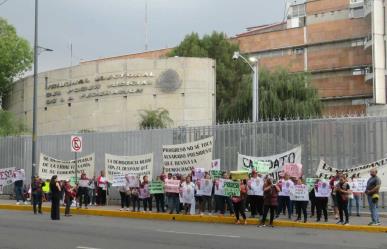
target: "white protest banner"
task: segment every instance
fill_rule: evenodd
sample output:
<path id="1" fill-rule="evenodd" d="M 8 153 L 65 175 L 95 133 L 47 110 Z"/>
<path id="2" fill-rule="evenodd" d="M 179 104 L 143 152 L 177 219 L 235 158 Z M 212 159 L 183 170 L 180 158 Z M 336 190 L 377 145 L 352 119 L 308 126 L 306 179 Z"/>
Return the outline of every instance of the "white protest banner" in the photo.
<path id="1" fill-rule="evenodd" d="M 6 168 L 0 169 L 0 185 L 4 186 L 11 185 L 13 182 L 13 172 L 15 171 L 15 167 L 9 167 L 11 168 Z"/>
<path id="2" fill-rule="evenodd" d="M 208 138 L 193 142 L 184 144 L 172 145 L 163 145 L 162 148 L 163 163 L 164 173 L 181 174 L 185 175 L 191 173 L 192 169 L 196 167 L 204 168 L 208 172 L 211 168 L 213 147 L 213 136 Z"/>
<path id="3" fill-rule="evenodd" d="M 212 160 L 211 166 L 211 170 L 220 170 L 220 166 L 221 160 L 219 159 L 214 159 L 216 160 Z"/>
<path id="4" fill-rule="evenodd" d="M 320 180 L 317 185 L 317 191 L 315 191 L 315 196 L 318 197 L 330 197 L 331 193 L 331 189 L 328 181 L 324 180 Z"/>
<path id="5" fill-rule="evenodd" d="M 264 180 L 259 177 L 255 178 L 252 178 L 247 182 L 248 188 L 247 194 L 250 195 L 259 196 L 263 196 L 263 190 Z"/>
<path id="6" fill-rule="evenodd" d="M 133 175 L 137 175 L 140 180 L 144 176 L 148 176 L 149 179 L 152 179 L 153 175 L 153 153 L 148 153 L 150 154 L 131 156 L 116 156 L 118 155 L 105 154 L 105 167 L 106 177 L 110 183 L 113 179 L 113 175 L 127 175 L 125 174 Z"/>
<path id="7" fill-rule="evenodd" d="M 364 193 L 366 191 L 367 183 L 368 179 L 364 178 L 354 178 L 350 184 L 350 189 L 355 193 Z"/>
<path id="8" fill-rule="evenodd" d="M 221 196 L 225 196 L 224 189 L 224 183 L 227 182 L 231 182 L 231 180 L 225 179 L 221 179 L 223 178 L 216 180 L 215 185 L 215 195 Z"/>
<path id="9" fill-rule="evenodd" d="M 309 195 L 308 186 L 303 184 L 299 185 L 293 185 L 290 189 L 290 199 L 293 201 L 309 201 Z"/>
<path id="10" fill-rule="evenodd" d="M 213 181 L 209 179 L 201 179 L 199 185 L 200 186 L 197 192 L 197 195 L 202 196 L 210 196 L 212 195 Z"/>
<path id="11" fill-rule="evenodd" d="M 301 146 L 300 146 L 293 149 L 280 154 L 268 156 L 260 157 L 254 157 L 243 155 L 238 153 L 238 170 L 246 170 L 250 172 L 257 167 L 260 162 L 270 162 L 270 167 L 267 174 L 276 180 L 280 179 L 279 178 L 279 172 L 282 171 L 285 164 L 290 163 L 301 163 Z"/>
<path id="12" fill-rule="evenodd" d="M 165 181 L 164 188 L 166 193 L 179 193 L 180 184 L 180 180 L 172 180 L 166 179 Z"/>
<path id="13" fill-rule="evenodd" d="M 293 177 L 300 178 L 302 175 L 302 164 L 298 163 L 288 163 L 284 165 L 283 172 L 287 174 L 291 177 Z"/>
<path id="14" fill-rule="evenodd" d="M 320 162 L 316 174 L 320 178 L 328 179 L 331 176 L 335 176 L 336 171 L 340 171 L 348 177 L 354 175 L 358 178 L 366 178 L 366 179 L 370 178 L 370 169 L 376 167 L 378 171 L 378 176 L 381 180 L 382 184 L 380 190 L 382 192 L 387 192 L 387 158 L 385 158 L 380 160 L 370 163 L 358 166 L 351 168 L 343 169 L 339 169 L 332 167 L 328 165 L 322 160 Z"/>
<path id="15" fill-rule="evenodd" d="M 57 175 L 59 180 L 70 180 L 71 177 L 75 175 L 75 160 L 64 161 L 62 160 L 56 159 L 41 153 L 40 155 L 39 172 L 39 177 L 43 179 L 51 179 L 52 175 Z M 80 175 L 85 172 L 88 177 L 94 176 L 95 164 L 95 158 L 94 154 L 93 154 L 77 159 L 77 174 Z"/>
<path id="16" fill-rule="evenodd" d="M 195 168 L 193 172 L 192 179 L 194 181 L 199 180 L 204 178 L 205 172 L 204 168 Z"/>
<path id="17" fill-rule="evenodd" d="M 125 175 L 115 175 L 113 176 L 112 185 L 113 187 L 117 187 L 126 186 L 126 180 Z"/>
<path id="18" fill-rule="evenodd" d="M 24 169 L 18 169 L 14 171 L 13 176 L 13 182 L 18 181 L 20 180 L 25 181 L 25 173 Z"/>
<path id="19" fill-rule="evenodd" d="M 194 190 L 195 192 L 194 184 L 192 183 L 188 184 L 183 184 L 181 190 L 180 198 L 180 202 L 183 203 L 191 204 L 194 200 Z"/>

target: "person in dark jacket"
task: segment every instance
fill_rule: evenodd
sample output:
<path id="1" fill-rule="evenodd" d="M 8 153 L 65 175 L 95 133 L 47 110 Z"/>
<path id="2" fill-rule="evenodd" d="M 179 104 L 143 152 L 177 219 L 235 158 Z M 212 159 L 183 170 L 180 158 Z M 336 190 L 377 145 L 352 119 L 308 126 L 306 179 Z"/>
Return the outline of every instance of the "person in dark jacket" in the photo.
<path id="1" fill-rule="evenodd" d="M 60 199 L 61 187 L 57 177 L 57 175 L 53 175 L 50 182 L 51 198 L 51 204 L 52 202 L 51 209 L 51 219 L 54 220 L 60 220 Z"/>
<path id="2" fill-rule="evenodd" d="M 261 222 L 258 226 L 259 227 L 265 227 L 265 223 L 267 215 L 270 209 L 270 222 L 268 226 L 273 227 L 273 223 L 275 212 L 277 208 L 278 204 L 278 194 L 280 191 L 280 189 L 278 185 L 273 185 L 272 180 L 271 178 L 267 178 L 263 187 L 264 195 L 264 211 Z"/>
<path id="3" fill-rule="evenodd" d="M 42 214 L 42 204 L 43 192 L 42 188 L 46 185 L 45 184 L 37 175 L 34 179 L 33 183 L 31 185 L 32 202 L 33 206 L 33 210 L 34 214 L 38 214 L 36 213 Z M 37 208 L 38 205 L 38 210 Z"/>
<path id="4" fill-rule="evenodd" d="M 70 208 L 73 200 L 76 194 L 75 193 L 69 182 L 70 181 L 66 181 L 64 185 L 64 194 L 65 212 L 65 216 L 69 217 L 70 216 L 71 216 L 70 212 Z"/>

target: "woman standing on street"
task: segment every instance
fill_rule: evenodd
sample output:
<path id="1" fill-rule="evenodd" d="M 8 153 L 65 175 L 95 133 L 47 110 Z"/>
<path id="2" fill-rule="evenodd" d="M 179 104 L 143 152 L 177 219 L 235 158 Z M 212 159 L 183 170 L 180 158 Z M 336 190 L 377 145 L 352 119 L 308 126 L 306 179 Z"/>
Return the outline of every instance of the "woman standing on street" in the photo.
<path id="1" fill-rule="evenodd" d="M 52 198 L 51 213 L 51 219 L 54 220 L 59 220 L 60 218 L 60 198 L 61 188 L 59 182 L 57 178 L 57 175 L 53 175 L 50 182 L 51 198 Z"/>
<path id="2" fill-rule="evenodd" d="M 348 203 L 349 195 L 351 192 L 350 187 L 345 176 L 341 175 L 339 182 L 335 187 L 336 191 L 336 195 L 339 213 L 340 220 L 336 223 L 338 224 L 349 225 Z M 345 216 L 345 220 L 344 222 L 343 212 Z"/>
<path id="3" fill-rule="evenodd" d="M 278 192 L 280 192 L 280 190 L 279 186 L 275 185 L 272 184 L 272 180 L 271 178 L 267 178 L 263 187 L 264 195 L 264 211 L 262 219 L 260 225 L 257 226 L 262 227 L 266 226 L 265 225 L 266 218 L 269 211 L 270 209 L 270 221 L 269 226 L 273 228 L 274 213 L 277 208 L 278 204 Z"/>

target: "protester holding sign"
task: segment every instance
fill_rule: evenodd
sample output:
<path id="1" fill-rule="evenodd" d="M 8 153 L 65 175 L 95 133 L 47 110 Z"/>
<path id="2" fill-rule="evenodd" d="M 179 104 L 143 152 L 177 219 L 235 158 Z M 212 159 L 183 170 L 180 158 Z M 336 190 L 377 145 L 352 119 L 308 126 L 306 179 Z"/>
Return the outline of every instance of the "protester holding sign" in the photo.
<path id="1" fill-rule="evenodd" d="M 248 224 L 247 223 L 245 212 L 245 203 L 244 205 L 247 195 L 247 193 L 246 180 L 241 180 L 239 184 L 240 191 L 240 194 L 238 195 L 231 196 L 231 198 L 233 205 L 236 218 L 236 220 L 235 224 L 240 224 L 240 218 L 239 214 L 241 215 L 244 221 L 244 224 Z"/>
<path id="2" fill-rule="evenodd" d="M 161 176 L 157 176 L 156 179 L 156 181 L 152 181 L 150 185 L 150 192 L 155 198 L 156 202 L 156 206 L 157 212 L 161 212 L 160 211 L 164 213 L 165 212 L 164 193 L 164 183 L 161 179 Z"/>
<path id="3" fill-rule="evenodd" d="M 89 197 L 89 180 L 86 175 L 86 173 L 82 173 L 78 185 L 78 190 L 77 192 L 79 200 L 79 208 L 82 208 L 82 204 L 86 205 L 85 206 L 85 209 L 88 209 Z"/>
<path id="4" fill-rule="evenodd" d="M 149 189 L 149 185 L 148 176 L 143 176 L 143 181 L 140 185 L 140 189 L 139 190 L 140 192 L 140 196 L 139 196 L 143 203 L 143 207 L 145 212 L 147 212 L 149 207 L 149 212 L 153 211 L 152 210 L 152 197 L 150 194 Z"/>
<path id="5" fill-rule="evenodd" d="M 284 179 L 281 179 L 277 184 L 281 191 L 279 193 L 278 207 L 277 211 L 277 215 L 276 217 L 278 218 L 280 213 L 285 211 L 285 209 L 287 209 L 288 215 L 288 219 L 290 220 L 292 215 L 293 209 L 293 207 L 290 198 L 290 189 L 294 187 L 294 182 L 290 179 L 288 174 L 284 174 Z"/>
<path id="6" fill-rule="evenodd" d="M 360 214 L 360 202 L 361 192 L 355 192 L 355 189 L 351 187 L 351 188 L 353 191 L 352 195 L 353 194 L 352 198 L 349 198 L 349 216 L 352 216 L 352 210 L 353 202 L 355 202 L 356 212 L 356 213 L 359 218 Z M 356 183 L 356 180 L 357 178 L 355 173 L 351 178 L 351 183 Z"/>
<path id="7" fill-rule="evenodd" d="M 73 200 L 76 195 L 75 191 L 74 190 L 71 186 L 69 181 L 66 181 L 64 185 L 64 194 L 65 212 L 65 216 L 67 217 L 71 216 L 70 212 L 70 208 Z"/>
<path id="8" fill-rule="evenodd" d="M 217 180 L 215 183 L 215 199 L 217 207 L 217 211 L 220 211 L 220 214 L 223 215 L 225 214 L 225 204 L 230 211 L 230 215 L 234 215 L 234 211 L 232 203 L 230 197 L 225 195 L 224 190 L 224 183 L 230 181 L 228 174 L 225 172 L 223 172 L 222 178 Z"/>
<path id="9" fill-rule="evenodd" d="M 314 187 L 317 216 L 316 222 L 320 222 L 322 214 L 323 212 L 325 222 L 328 222 L 328 213 L 327 211 L 328 199 L 330 195 L 330 191 L 329 183 L 324 180 L 321 180 L 317 179 Z"/>
<path id="10" fill-rule="evenodd" d="M 185 212 L 185 214 L 188 214 L 191 209 L 191 205 L 195 202 L 194 194 L 195 190 L 195 186 L 194 183 L 191 182 L 191 177 L 190 175 L 185 178 L 185 179 L 186 180 L 181 183 L 181 191 L 180 193 L 182 202 L 184 206 L 183 208 Z"/>
<path id="11" fill-rule="evenodd" d="M 168 178 L 171 177 L 171 179 L 166 179 L 165 182 L 165 189 L 166 195 L 168 199 L 168 204 L 169 212 L 171 215 L 174 211 L 175 210 L 177 215 L 178 214 L 180 213 L 180 203 L 179 196 L 180 180 L 177 180 L 177 177 L 168 174 Z"/>
<path id="12" fill-rule="evenodd" d="M 98 185 L 97 191 L 98 189 L 97 194 L 98 198 L 97 199 L 97 204 L 102 205 L 102 206 L 106 205 L 106 198 L 108 186 L 108 182 L 105 176 L 105 172 L 102 170 L 99 177 L 97 179 L 97 187 Z"/>
<path id="13" fill-rule="evenodd" d="M 258 214 L 261 216 L 263 213 L 263 180 L 259 177 L 257 172 L 254 169 L 252 172 L 252 176 L 248 182 L 247 181 L 247 186 L 248 192 L 247 190 L 248 197 L 248 201 L 250 205 L 251 214 L 251 218 L 256 218 L 254 217 Z"/>
<path id="14" fill-rule="evenodd" d="M 131 187 L 130 190 L 131 196 L 131 200 L 133 207 L 133 212 L 135 212 L 137 206 L 137 212 L 141 211 L 140 210 L 140 200 L 139 195 L 140 195 L 139 191 L 139 187 Z"/>
<path id="15" fill-rule="evenodd" d="M 291 192 L 291 198 L 292 200 L 295 204 L 297 215 L 297 219 L 294 221 L 298 222 L 301 221 L 301 213 L 302 211 L 304 217 L 303 222 L 306 223 L 307 221 L 307 208 L 309 197 L 308 186 L 304 185 L 301 179 L 297 179 L 297 184 L 292 187 Z"/>
<path id="16" fill-rule="evenodd" d="M 213 187 L 213 183 L 208 172 L 205 172 L 205 174 L 204 179 L 200 179 L 202 180 L 196 182 L 197 192 L 199 196 L 199 202 L 201 215 L 203 215 L 205 211 L 205 209 L 206 205 L 208 209 L 208 213 L 211 214 L 212 209 L 211 208 L 212 197 Z"/>
<path id="17" fill-rule="evenodd" d="M 368 180 L 366 190 L 365 192 L 367 195 L 372 221 L 368 224 L 373 226 L 377 226 L 381 225 L 379 218 L 378 207 L 379 194 L 379 190 L 381 185 L 382 184 L 380 179 L 377 175 L 377 171 L 378 172 L 376 168 L 372 168 L 370 172 L 371 178 Z"/>
<path id="18" fill-rule="evenodd" d="M 125 185 L 119 187 L 119 192 L 121 200 L 121 206 L 120 211 L 123 211 L 125 207 L 127 212 L 128 211 L 129 211 L 130 200 L 131 196 L 130 197 L 131 193 L 130 188 L 126 176 L 125 179 Z"/>
<path id="19" fill-rule="evenodd" d="M 26 200 L 23 193 L 24 182 L 23 179 L 19 179 L 21 178 L 17 179 L 14 182 L 14 189 L 16 197 L 16 204 L 19 205 L 20 203 L 20 201 L 21 199 L 24 204 L 27 204 Z"/>
<path id="20" fill-rule="evenodd" d="M 349 225 L 348 203 L 349 194 L 351 193 L 349 184 L 348 183 L 346 178 L 343 174 L 340 178 L 339 182 L 335 187 L 337 201 L 340 219 L 337 223 L 338 224 Z M 345 220 L 344 222 L 343 212 L 345 215 Z"/>
<path id="21" fill-rule="evenodd" d="M 33 183 L 31 185 L 31 194 L 32 198 L 33 210 L 34 214 L 38 214 L 36 213 L 42 214 L 42 203 L 43 193 L 42 189 L 45 184 L 37 175 L 34 179 Z M 38 205 L 38 209 L 37 211 L 37 207 Z"/>
<path id="22" fill-rule="evenodd" d="M 265 181 L 263 188 L 264 194 L 264 210 L 263 214 L 262 219 L 258 227 L 265 227 L 266 218 L 269 211 L 270 209 L 270 221 L 269 226 L 273 228 L 273 223 L 275 212 L 277 208 L 278 204 L 278 194 L 280 191 L 280 187 L 277 185 L 273 185 L 272 180 L 272 179 L 268 177 Z"/>

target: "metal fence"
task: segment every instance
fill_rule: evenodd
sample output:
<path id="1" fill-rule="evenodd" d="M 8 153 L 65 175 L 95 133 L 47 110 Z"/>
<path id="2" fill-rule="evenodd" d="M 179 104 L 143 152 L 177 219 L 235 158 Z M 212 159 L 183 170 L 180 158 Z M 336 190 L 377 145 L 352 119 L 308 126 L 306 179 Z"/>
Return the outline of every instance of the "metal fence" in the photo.
<path id="1" fill-rule="evenodd" d="M 135 155 L 153 152 L 155 157 L 154 170 L 155 174 L 160 174 L 162 166 L 161 148 L 163 144 L 176 144 L 194 141 L 210 136 L 214 136 L 214 158 L 220 158 L 223 170 L 237 170 L 237 153 L 254 156 L 265 156 L 281 153 L 300 145 L 302 149 L 302 162 L 306 176 L 313 176 L 321 159 L 338 168 L 348 168 L 360 164 L 371 162 L 386 156 L 387 150 L 387 117 L 341 117 L 337 118 L 298 120 L 267 121 L 254 123 L 234 123 L 211 126 L 128 131 L 124 132 L 92 133 L 82 134 L 84 146 L 81 157 L 95 152 L 96 158 L 96 171 L 104 168 L 105 160 L 105 153 L 120 155 Z M 31 136 L 20 136 L 18 137 L 6 137 L 0 138 L 0 169 L 13 166 L 25 169 L 28 177 L 31 173 Z M 41 153 L 63 160 L 69 160 L 75 157 L 70 151 L 70 135 L 50 135 L 38 137 L 37 156 Z M 12 190 L 9 188 L 4 188 L 7 192 Z"/>

